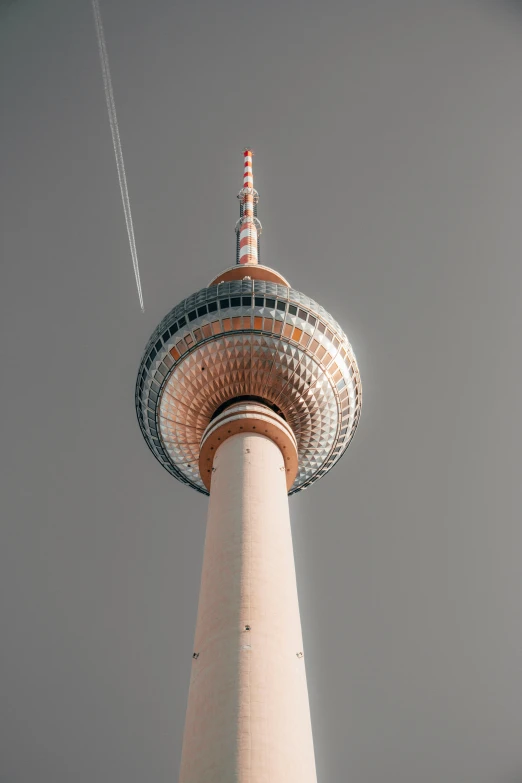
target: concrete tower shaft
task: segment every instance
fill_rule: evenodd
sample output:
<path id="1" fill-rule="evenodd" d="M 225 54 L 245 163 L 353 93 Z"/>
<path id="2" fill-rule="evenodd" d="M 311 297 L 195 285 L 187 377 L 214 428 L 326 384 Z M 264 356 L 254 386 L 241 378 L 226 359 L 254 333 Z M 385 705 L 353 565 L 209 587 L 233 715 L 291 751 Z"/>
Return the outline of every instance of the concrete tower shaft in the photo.
<path id="1" fill-rule="evenodd" d="M 315 783 L 316 776 L 287 495 L 285 459 L 276 441 L 262 433 L 233 434 L 219 446 L 215 454 L 209 506 L 202 577 L 179 783 L 274 783 L 278 782 Z M 251 413 L 250 425 L 263 424 L 258 405 Z"/>

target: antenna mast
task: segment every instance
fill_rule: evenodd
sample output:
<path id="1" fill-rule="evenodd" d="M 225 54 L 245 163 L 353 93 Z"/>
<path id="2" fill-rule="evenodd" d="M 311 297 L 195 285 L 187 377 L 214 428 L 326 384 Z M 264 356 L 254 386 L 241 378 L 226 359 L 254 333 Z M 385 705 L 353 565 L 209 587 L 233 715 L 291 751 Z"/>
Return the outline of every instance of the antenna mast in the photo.
<path id="1" fill-rule="evenodd" d="M 236 224 L 236 264 L 259 264 L 259 239 L 262 229 L 261 224 L 257 217 L 257 205 L 259 198 L 258 193 L 253 186 L 252 156 L 254 152 L 247 147 L 244 151 L 244 174 L 243 187 L 237 196 L 240 201 L 240 217 Z"/>

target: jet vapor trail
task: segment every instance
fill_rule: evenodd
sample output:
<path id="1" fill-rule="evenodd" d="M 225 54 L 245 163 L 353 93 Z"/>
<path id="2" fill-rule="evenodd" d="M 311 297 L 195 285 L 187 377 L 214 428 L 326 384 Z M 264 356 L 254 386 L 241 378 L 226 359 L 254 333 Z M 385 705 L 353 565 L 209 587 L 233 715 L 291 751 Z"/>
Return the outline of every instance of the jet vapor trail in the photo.
<path id="1" fill-rule="evenodd" d="M 119 181 L 127 231 L 141 309 L 144 311 L 144 307 L 138 261 L 130 203 L 125 170 L 118 124 L 105 38 L 99 3 L 99 0 L 92 0 L 92 4 L 95 20 L 100 58 L 108 113 Z"/>

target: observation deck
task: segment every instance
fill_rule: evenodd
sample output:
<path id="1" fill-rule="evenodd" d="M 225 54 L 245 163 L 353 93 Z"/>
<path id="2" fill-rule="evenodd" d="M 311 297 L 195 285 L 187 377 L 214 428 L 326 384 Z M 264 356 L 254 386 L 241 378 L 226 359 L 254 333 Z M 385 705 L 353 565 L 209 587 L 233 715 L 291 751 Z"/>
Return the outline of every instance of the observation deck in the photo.
<path id="1" fill-rule="evenodd" d="M 256 267 L 256 272 L 269 279 L 252 279 L 244 265 L 241 272 L 242 279 L 225 279 L 204 288 L 180 302 L 161 322 L 149 340 L 140 365 L 135 394 L 138 421 L 147 444 L 156 458 L 175 478 L 207 495 L 211 477 L 201 476 L 199 464 L 201 442 L 206 428 L 227 403 L 237 399 L 262 401 L 284 419 L 292 431 L 297 443 L 299 469 L 288 494 L 293 494 L 312 484 L 336 464 L 351 441 L 360 417 L 362 396 L 360 375 L 351 345 L 337 322 L 317 302 L 288 286 L 269 281 L 283 278 L 273 270 Z"/>

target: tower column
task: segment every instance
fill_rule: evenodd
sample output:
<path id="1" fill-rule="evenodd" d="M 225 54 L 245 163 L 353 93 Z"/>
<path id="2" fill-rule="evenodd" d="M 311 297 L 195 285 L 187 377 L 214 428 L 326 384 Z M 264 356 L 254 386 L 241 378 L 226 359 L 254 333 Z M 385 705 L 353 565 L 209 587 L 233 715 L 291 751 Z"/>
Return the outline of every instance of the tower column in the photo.
<path id="1" fill-rule="evenodd" d="M 179 783 L 316 783 L 315 767 L 289 513 L 287 489 L 296 455 L 288 453 L 296 444 L 284 420 L 262 405 L 235 405 L 210 424 L 203 439 L 201 467 L 210 463 L 210 496 L 202 576 Z"/>

